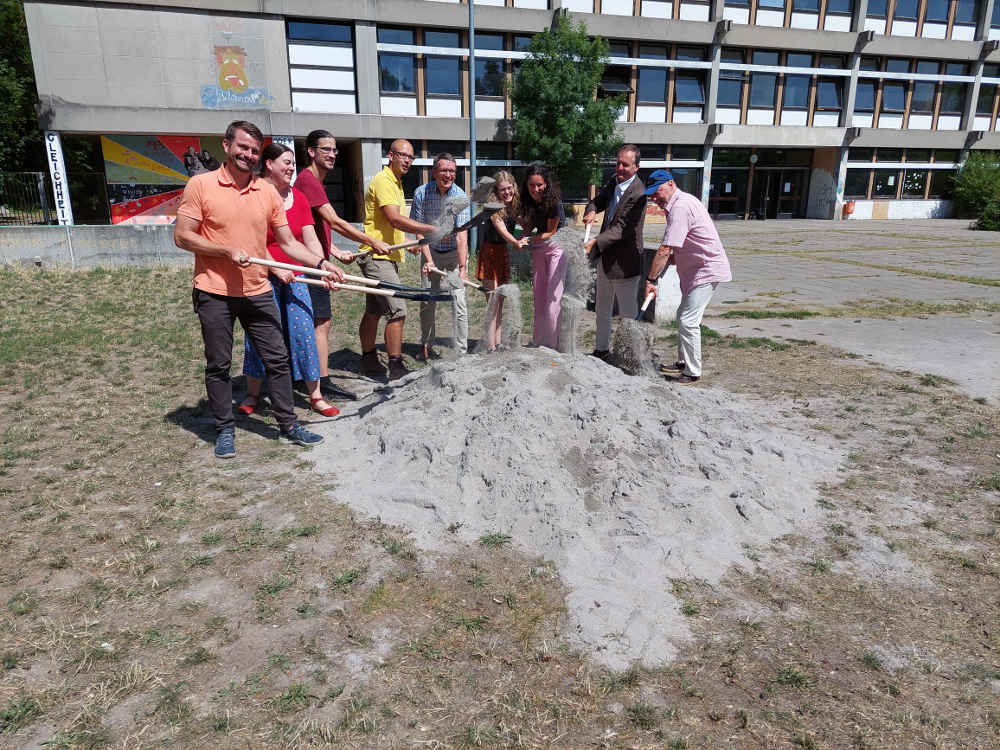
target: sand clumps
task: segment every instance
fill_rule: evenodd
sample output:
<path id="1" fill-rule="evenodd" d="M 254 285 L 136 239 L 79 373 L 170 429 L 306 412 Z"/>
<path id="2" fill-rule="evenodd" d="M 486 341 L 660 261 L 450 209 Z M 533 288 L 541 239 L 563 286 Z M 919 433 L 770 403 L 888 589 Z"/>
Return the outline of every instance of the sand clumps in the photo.
<path id="1" fill-rule="evenodd" d="M 570 642 L 615 669 L 633 663 L 662 664 L 689 633 L 673 592 L 671 578 L 717 581 L 732 564 L 743 561 L 743 545 L 758 546 L 791 531 L 806 533 L 817 523 L 815 483 L 830 478 L 841 457 L 836 449 L 798 436 L 774 408 L 709 388 L 675 389 L 661 379 L 631 377 L 595 358 L 568 356 L 542 347 L 437 363 L 346 407 L 340 419 L 322 426 L 329 452 L 314 451 L 318 469 L 346 479 L 333 496 L 360 511 L 410 530 L 418 546 L 443 552 L 497 530 L 509 534 L 524 553 L 554 561 L 569 591 Z M 446 533 L 451 524 L 461 524 L 458 535 Z"/>

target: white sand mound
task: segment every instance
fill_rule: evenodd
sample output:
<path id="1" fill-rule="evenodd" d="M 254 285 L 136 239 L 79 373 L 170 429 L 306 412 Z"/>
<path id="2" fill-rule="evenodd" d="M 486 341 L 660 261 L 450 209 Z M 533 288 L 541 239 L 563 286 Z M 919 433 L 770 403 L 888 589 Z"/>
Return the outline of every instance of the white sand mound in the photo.
<path id="1" fill-rule="evenodd" d="M 809 534 L 817 518 L 814 484 L 831 475 L 841 453 L 796 433 L 774 408 L 705 387 L 680 388 L 654 378 L 633 378 L 591 357 L 570 357 L 542 347 L 436 364 L 347 407 L 339 420 L 320 426 L 328 439 L 316 467 L 345 479 L 336 498 L 367 514 L 410 529 L 418 546 L 445 551 L 456 537 L 445 530 L 451 524 L 461 524 L 458 538 L 470 542 L 497 530 L 511 535 L 521 550 L 554 561 L 569 589 L 570 642 L 593 651 L 597 659 L 617 669 L 637 660 L 652 665 L 668 659 L 689 631 L 672 590 L 671 578 L 719 579 L 730 564 L 744 560 L 742 544 L 759 545 L 793 530 Z"/>

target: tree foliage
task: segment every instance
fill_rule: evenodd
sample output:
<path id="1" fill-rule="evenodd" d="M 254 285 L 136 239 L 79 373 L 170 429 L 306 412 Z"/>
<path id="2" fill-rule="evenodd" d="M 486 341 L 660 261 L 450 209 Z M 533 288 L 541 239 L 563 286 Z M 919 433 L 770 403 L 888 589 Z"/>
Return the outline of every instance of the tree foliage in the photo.
<path id="1" fill-rule="evenodd" d="M 969 218 L 980 217 L 985 207 L 992 201 L 1000 201 L 1000 151 L 970 151 L 964 164 L 955 177 L 952 196 L 957 216 Z"/>
<path id="2" fill-rule="evenodd" d="M 557 13 L 550 28 L 532 37 L 529 54 L 514 77 L 510 92 L 513 111 L 514 139 L 517 157 L 523 161 L 542 161 L 550 166 L 564 185 L 582 186 L 598 180 L 600 159 L 616 150 L 622 144 L 616 133 L 616 122 L 624 97 L 594 98 L 608 59 L 609 46 L 601 37 L 590 39 L 582 22 L 574 26 L 564 13 Z"/>
<path id="3" fill-rule="evenodd" d="M 44 168 L 44 151 L 36 113 L 37 98 L 34 75 L 22 2 L 18 0 L 0 0 L 0 163 L 5 171 L 18 171 Z"/>

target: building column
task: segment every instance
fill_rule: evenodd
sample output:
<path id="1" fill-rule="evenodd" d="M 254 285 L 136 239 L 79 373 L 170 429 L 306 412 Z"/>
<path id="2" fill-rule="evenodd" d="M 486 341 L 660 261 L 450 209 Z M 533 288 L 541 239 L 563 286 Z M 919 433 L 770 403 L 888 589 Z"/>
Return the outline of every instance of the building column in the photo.
<path id="1" fill-rule="evenodd" d="M 851 23 L 851 31 L 857 33 L 864 30 L 864 25 L 867 12 L 867 0 L 856 0 Z"/>
<path id="2" fill-rule="evenodd" d="M 381 140 L 377 139 L 361 139 L 361 164 L 363 185 L 367 185 L 373 177 L 379 173 L 383 167 L 382 158 L 384 155 L 382 152 Z"/>
<path id="3" fill-rule="evenodd" d="M 836 182 L 836 190 L 833 220 L 841 220 L 843 217 L 843 208 L 849 148 L 843 145 L 840 150 L 838 166 L 835 176 Z"/>
<path id="4" fill-rule="evenodd" d="M 701 190 L 701 201 L 707 208 L 710 196 L 711 175 L 714 147 L 712 144 L 705 144 L 703 151 L 703 159 L 704 163 L 703 170 Z"/>
<path id="5" fill-rule="evenodd" d="M 858 80 L 858 75 L 860 68 L 861 54 L 856 52 L 851 55 L 850 61 L 851 67 L 851 76 L 847 81 L 847 85 L 844 95 L 840 123 L 840 127 L 851 127 L 856 98 L 856 91 Z"/>
<path id="6" fill-rule="evenodd" d="M 703 118 L 704 122 L 711 124 L 716 120 L 717 94 L 720 72 L 721 52 L 722 48 L 721 44 L 713 44 L 711 51 L 711 55 L 712 67 L 706 82 L 705 95 L 706 99 Z"/>
<path id="7" fill-rule="evenodd" d="M 711 0 L 710 11 L 710 21 L 718 21 L 723 19 L 724 15 L 724 0 Z"/>
<path id="8" fill-rule="evenodd" d="M 55 206 L 54 206 L 59 225 L 70 226 L 74 224 L 67 173 L 65 167 L 60 135 L 58 131 L 45 131 L 44 140 L 46 151 L 46 158 L 52 183 Z"/>
<path id="9" fill-rule="evenodd" d="M 358 113 L 363 114 L 380 114 L 380 89 L 376 26 L 375 22 L 363 21 L 355 21 L 355 81 L 358 103 Z"/>
<path id="10" fill-rule="evenodd" d="M 971 72 L 975 77 L 975 81 L 968 87 L 966 100 L 961 119 L 960 129 L 966 131 L 973 128 L 976 109 L 984 66 L 984 60 L 981 58 L 971 64 L 972 71 Z"/>
<path id="11" fill-rule="evenodd" d="M 994 7 L 996 0 L 985 0 L 980 5 L 980 14 L 977 20 L 977 26 L 975 36 L 975 40 L 984 40 L 988 39 Z"/>

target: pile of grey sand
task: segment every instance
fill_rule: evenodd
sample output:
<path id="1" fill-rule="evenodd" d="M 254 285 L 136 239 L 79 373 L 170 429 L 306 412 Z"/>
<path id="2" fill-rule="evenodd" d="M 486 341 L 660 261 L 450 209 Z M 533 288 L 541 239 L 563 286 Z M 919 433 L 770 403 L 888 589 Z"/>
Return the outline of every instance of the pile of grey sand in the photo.
<path id="1" fill-rule="evenodd" d="M 347 406 L 338 420 L 316 425 L 328 440 L 314 452 L 318 471 L 359 478 L 331 495 L 361 512 L 409 530 L 418 547 L 446 552 L 489 533 L 505 532 L 524 553 L 554 562 L 568 590 L 569 642 L 616 670 L 633 663 L 663 664 L 689 636 L 688 624 L 672 591 L 672 579 L 719 580 L 733 563 L 744 562 L 744 545 L 757 547 L 787 533 L 817 533 L 816 484 L 831 478 L 843 455 L 833 445 L 818 442 L 773 406 L 706 387 L 678 390 L 661 379 L 629 376 L 591 356 L 571 356 L 545 348 L 526 348 L 436 363 Z M 460 524 L 457 535 L 445 530 Z"/>

